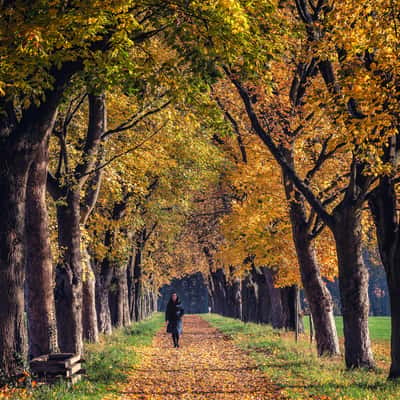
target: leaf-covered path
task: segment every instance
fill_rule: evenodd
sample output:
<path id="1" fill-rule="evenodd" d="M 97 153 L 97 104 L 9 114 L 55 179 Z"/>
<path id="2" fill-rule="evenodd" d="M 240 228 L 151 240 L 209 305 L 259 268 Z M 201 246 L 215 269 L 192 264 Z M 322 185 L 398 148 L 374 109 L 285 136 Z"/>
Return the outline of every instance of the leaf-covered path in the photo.
<path id="1" fill-rule="evenodd" d="M 253 360 L 247 355 L 236 347 L 231 340 L 227 338 L 201 318 L 197 316 L 185 316 L 184 321 L 184 333 L 181 339 L 181 347 L 177 349 L 172 347 L 170 335 L 166 335 L 164 327 L 156 336 L 151 347 L 145 349 L 142 362 L 139 367 L 135 369 L 123 391 L 121 399 L 165 400 L 170 399 L 179 400 L 183 399 L 236 400 L 252 400 L 279 399 L 283 398 L 275 387 L 256 366 Z"/>

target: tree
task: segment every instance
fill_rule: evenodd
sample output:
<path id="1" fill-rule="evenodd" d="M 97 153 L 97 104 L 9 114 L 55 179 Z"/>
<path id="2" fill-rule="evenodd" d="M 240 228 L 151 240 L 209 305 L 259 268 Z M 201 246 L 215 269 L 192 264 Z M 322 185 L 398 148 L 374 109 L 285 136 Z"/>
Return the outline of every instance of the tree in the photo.
<path id="1" fill-rule="evenodd" d="M 269 180 L 269 185 L 281 186 L 281 176 L 270 179 L 263 174 L 252 184 L 260 186 L 253 202 L 253 210 L 246 209 L 242 215 L 246 231 L 252 229 L 248 224 L 248 215 L 254 215 L 256 230 L 252 240 L 245 236 L 237 238 L 239 242 L 247 241 L 250 249 L 255 247 L 257 242 L 265 244 L 271 242 L 271 236 L 275 236 L 274 243 L 286 243 L 287 235 L 292 236 L 297 254 L 288 261 L 286 253 L 283 261 L 271 260 L 273 265 L 280 264 L 280 271 L 289 271 L 293 274 L 300 267 L 302 281 L 315 323 L 318 353 L 335 355 L 339 353 L 339 348 L 335 324 L 333 318 L 333 304 L 330 294 L 323 281 L 313 242 L 320 233 L 324 226 L 314 213 L 307 210 L 305 199 L 289 180 L 284 170 L 281 170 L 285 193 L 273 201 L 269 197 L 262 194 L 263 190 L 271 196 L 271 189 L 265 188 L 265 181 Z M 316 63 L 294 62 L 293 65 L 278 60 L 271 62 L 269 73 L 274 77 L 273 88 L 269 81 L 259 84 L 252 93 L 252 103 L 263 101 L 262 119 L 268 123 L 280 150 L 286 157 L 291 166 L 295 169 L 295 162 L 309 146 L 310 139 L 303 136 L 301 107 L 310 79 L 316 74 Z M 240 109 L 237 97 L 228 94 L 232 88 L 226 81 L 218 97 L 230 98 L 223 104 L 218 100 L 228 120 L 232 125 L 238 136 L 238 145 L 242 155 L 242 162 L 247 163 L 255 148 L 248 148 L 243 158 L 243 139 L 240 139 L 240 130 L 247 131 L 251 130 L 243 120 L 247 118 Z M 303 57 L 301 42 L 303 36 L 293 38 L 289 33 L 285 37 L 288 44 L 282 57 L 295 60 Z M 323 162 L 331 157 L 333 153 L 327 153 L 326 149 L 329 139 L 324 144 L 324 139 L 316 139 L 317 144 L 323 143 L 320 159 L 316 159 L 306 168 L 302 166 L 310 181 L 318 171 Z M 250 166 L 243 171 L 244 179 L 249 175 L 249 170 L 256 171 L 257 165 L 261 171 L 265 163 L 272 163 L 267 154 L 257 155 L 257 160 L 253 160 Z M 258 234 L 263 231 L 260 225 L 267 221 L 272 227 L 273 235 L 264 232 L 265 238 Z M 295 30 L 299 24 L 286 14 L 282 12 L 282 18 L 286 18 Z M 248 204 L 251 183 L 247 182 L 243 197 Z M 259 222 L 260 215 L 254 213 L 254 208 L 263 209 L 264 218 Z M 290 210 L 289 214 L 278 205 L 285 204 L 285 196 Z M 270 252 L 274 258 L 282 251 L 279 246 Z M 271 167 L 269 176 L 275 176 Z M 274 188 L 276 194 L 281 190 Z M 287 227 L 292 230 L 292 234 L 288 232 Z M 242 227 L 238 234 L 244 233 Z M 286 223 L 290 219 L 290 226 Z M 286 231 L 281 227 L 285 225 Z"/>

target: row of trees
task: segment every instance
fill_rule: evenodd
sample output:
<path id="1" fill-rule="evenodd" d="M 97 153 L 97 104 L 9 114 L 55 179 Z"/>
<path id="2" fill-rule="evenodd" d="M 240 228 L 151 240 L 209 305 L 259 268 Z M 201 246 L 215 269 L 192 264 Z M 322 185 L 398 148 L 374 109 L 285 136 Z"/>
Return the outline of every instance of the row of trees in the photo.
<path id="1" fill-rule="evenodd" d="M 120 326 L 142 318 L 154 309 L 154 292 L 165 280 L 178 273 L 172 267 L 172 252 L 185 217 L 191 206 L 192 192 L 212 183 L 223 163 L 223 159 L 210 140 L 210 128 L 224 124 L 210 103 L 206 85 L 215 78 L 212 63 L 219 57 L 233 59 L 241 55 L 249 37 L 247 15 L 239 2 L 135 1 L 96 1 L 80 2 L 59 0 L 50 2 L 0 1 L 0 109 L 0 353 L 0 369 L 5 376 L 13 376 L 23 368 L 27 357 L 54 351 L 81 353 L 83 349 L 82 339 L 97 340 L 97 332 L 110 333 L 112 325 Z"/>
<path id="2" fill-rule="evenodd" d="M 379 0 L 373 8 L 348 0 L 333 5 L 326 0 L 266 1 L 227 0 L 207 1 L 101 1 L 77 2 L 61 1 L 0 1 L 0 221 L 0 368 L 7 376 L 17 373 L 26 358 L 26 337 L 31 356 L 54 350 L 82 352 L 82 339 L 97 340 L 97 331 L 104 333 L 147 315 L 154 307 L 154 293 L 165 281 L 196 270 L 207 276 L 215 310 L 250 320 L 272 322 L 275 326 L 292 327 L 296 316 L 293 299 L 296 284 L 302 283 L 314 322 L 318 354 L 332 356 L 339 354 L 332 299 L 323 279 L 338 275 L 344 324 L 345 358 L 347 368 L 374 367 L 368 329 L 368 273 L 362 257 L 363 249 L 376 241 L 387 276 L 392 312 L 392 354 L 391 379 L 400 376 L 400 287 L 398 265 L 397 158 L 399 66 L 396 6 L 392 0 Z"/>
<path id="3" fill-rule="evenodd" d="M 339 350 L 331 296 L 322 278 L 338 274 L 344 327 L 346 367 L 351 368 L 374 368 L 368 328 L 369 303 L 368 294 L 368 272 L 363 259 L 363 248 L 377 244 L 387 277 L 392 315 L 392 362 L 389 378 L 397 378 L 399 374 L 398 290 L 397 231 L 398 226 L 397 203 L 398 166 L 397 162 L 398 108 L 398 57 L 393 55 L 399 39 L 396 32 L 397 15 L 393 4 L 381 1 L 373 7 L 348 2 L 332 5 L 328 2 L 296 2 L 281 10 L 292 28 L 303 33 L 296 37 L 286 36 L 288 44 L 281 59 L 272 61 L 268 70 L 268 84 L 245 79 L 233 65 L 222 66 L 226 77 L 216 89 L 215 96 L 226 116 L 237 136 L 237 161 L 241 166 L 231 177 L 239 194 L 232 213 L 225 218 L 224 231 L 228 240 L 221 252 L 229 265 L 242 265 L 249 256 L 258 265 L 278 265 L 278 281 L 295 279 L 298 270 L 315 325 L 318 354 L 339 355 Z M 293 242 L 289 249 L 288 238 L 290 230 Z M 255 142 L 250 130 L 261 140 Z"/>

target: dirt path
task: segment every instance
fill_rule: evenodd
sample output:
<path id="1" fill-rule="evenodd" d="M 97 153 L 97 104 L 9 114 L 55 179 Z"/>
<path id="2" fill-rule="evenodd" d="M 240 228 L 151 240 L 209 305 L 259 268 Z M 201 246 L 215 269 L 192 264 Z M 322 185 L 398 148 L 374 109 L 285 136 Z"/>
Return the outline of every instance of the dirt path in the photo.
<path id="1" fill-rule="evenodd" d="M 198 316 L 184 316 L 184 333 L 181 339 L 181 347 L 177 349 L 172 347 L 170 335 L 165 335 L 165 329 L 161 330 L 154 339 L 152 347 L 146 349 L 143 355 L 143 360 L 139 368 L 135 369 L 122 393 L 121 399 L 166 400 L 170 399 L 179 400 L 187 399 L 206 400 L 252 400 L 279 399 L 283 398 L 261 371 L 257 369 L 254 363 L 245 353 L 240 350 L 228 339 Z"/>

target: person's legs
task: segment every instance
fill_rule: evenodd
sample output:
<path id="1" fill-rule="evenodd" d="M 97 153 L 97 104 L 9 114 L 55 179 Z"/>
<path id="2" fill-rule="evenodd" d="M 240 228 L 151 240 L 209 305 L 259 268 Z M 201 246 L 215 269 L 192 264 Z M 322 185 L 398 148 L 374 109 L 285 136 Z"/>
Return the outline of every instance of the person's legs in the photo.
<path id="1" fill-rule="evenodd" d="M 176 346 L 176 335 L 173 331 L 172 336 L 172 338 L 174 346 L 175 348 Z"/>
<path id="2" fill-rule="evenodd" d="M 176 347 L 179 347 L 179 340 L 180 336 L 179 333 L 176 333 Z"/>

